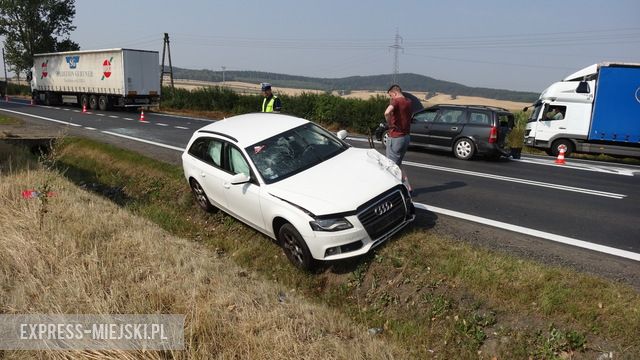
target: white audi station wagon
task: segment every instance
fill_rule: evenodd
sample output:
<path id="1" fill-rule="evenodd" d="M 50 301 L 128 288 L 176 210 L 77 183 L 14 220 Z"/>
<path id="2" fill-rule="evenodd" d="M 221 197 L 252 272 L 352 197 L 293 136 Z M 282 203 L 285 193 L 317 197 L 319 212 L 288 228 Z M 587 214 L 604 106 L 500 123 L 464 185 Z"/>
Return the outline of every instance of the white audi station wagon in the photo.
<path id="1" fill-rule="evenodd" d="M 304 119 L 275 113 L 256 113 L 237 116 L 215 122 L 196 131 L 182 156 L 184 174 L 200 207 L 208 211 L 220 209 L 278 242 L 291 262 L 301 269 L 310 270 L 320 261 L 336 260 L 364 254 L 385 241 L 415 218 L 415 210 L 406 187 L 402 184 L 400 168 L 373 149 L 360 149 L 352 147 L 343 141 L 347 132 L 341 131 L 338 137 L 314 123 Z"/>

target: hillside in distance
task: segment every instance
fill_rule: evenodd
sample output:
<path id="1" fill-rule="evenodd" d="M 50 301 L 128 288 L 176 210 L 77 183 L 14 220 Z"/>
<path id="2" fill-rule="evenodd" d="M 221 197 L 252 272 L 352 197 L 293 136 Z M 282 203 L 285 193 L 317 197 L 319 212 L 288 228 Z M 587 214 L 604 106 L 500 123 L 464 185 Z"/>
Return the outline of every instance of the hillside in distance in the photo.
<path id="1" fill-rule="evenodd" d="M 321 90 L 328 91 L 347 91 L 360 90 L 385 91 L 391 83 L 391 74 L 363 76 L 355 76 L 340 78 L 320 78 L 252 71 L 225 71 L 224 76 L 226 81 L 234 81 L 252 83 L 269 82 L 278 87 Z M 440 80 L 422 75 L 410 73 L 403 73 L 397 75 L 397 81 L 406 91 L 417 91 L 433 93 L 442 93 L 460 96 L 470 96 L 521 102 L 533 102 L 539 97 L 537 93 L 467 86 L 457 83 Z M 221 82 L 223 75 L 221 71 L 187 69 L 174 67 L 174 78 L 214 82 Z"/>

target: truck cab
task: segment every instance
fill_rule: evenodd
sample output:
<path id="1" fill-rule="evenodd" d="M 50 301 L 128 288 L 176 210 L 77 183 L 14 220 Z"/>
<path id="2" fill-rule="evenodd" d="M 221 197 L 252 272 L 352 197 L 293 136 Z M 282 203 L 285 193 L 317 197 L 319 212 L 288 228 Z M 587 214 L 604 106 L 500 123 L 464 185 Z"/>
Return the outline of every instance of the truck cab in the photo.
<path id="1" fill-rule="evenodd" d="M 576 140 L 587 140 L 589 132 L 589 128 L 595 90 L 595 75 L 598 69 L 594 65 L 571 75 L 559 82 L 553 84 L 543 91 L 538 100 L 534 103 L 532 112 L 525 129 L 525 144 L 531 146 L 543 149 L 550 155 L 557 155 L 559 145 L 565 145 L 569 153 L 576 149 Z"/>
<path id="2" fill-rule="evenodd" d="M 533 111 L 525 130 L 525 144 L 542 149 L 551 155 L 557 155 L 562 144 L 566 147 L 566 155 L 575 152 L 630 156 L 640 157 L 640 78 L 640 64 L 603 62 L 589 66 L 546 88 L 533 106 Z"/>

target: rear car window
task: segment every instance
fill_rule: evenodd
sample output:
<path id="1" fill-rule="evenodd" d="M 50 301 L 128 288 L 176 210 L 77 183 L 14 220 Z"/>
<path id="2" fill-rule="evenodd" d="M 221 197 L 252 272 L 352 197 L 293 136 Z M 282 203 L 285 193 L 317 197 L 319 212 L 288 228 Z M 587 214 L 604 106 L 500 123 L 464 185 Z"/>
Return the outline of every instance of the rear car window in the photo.
<path id="1" fill-rule="evenodd" d="M 222 141 L 212 138 L 202 137 L 195 140 L 192 145 L 189 149 L 188 153 L 193 156 L 204 162 L 208 163 L 217 167 L 221 167 L 221 159 Z"/>
<path id="2" fill-rule="evenodd" d="M 482 112 L 477 112 L 471 111 L 473 112 L 470 112 L 469 124 L 490 126 L 491 124 L 489 114 Z"/>

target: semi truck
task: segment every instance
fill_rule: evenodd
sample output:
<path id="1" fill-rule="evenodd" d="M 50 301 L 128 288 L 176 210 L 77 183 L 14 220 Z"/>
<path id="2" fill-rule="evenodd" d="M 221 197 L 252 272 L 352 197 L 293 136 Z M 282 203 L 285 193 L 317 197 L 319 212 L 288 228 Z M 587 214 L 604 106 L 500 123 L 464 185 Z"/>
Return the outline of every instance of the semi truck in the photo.
<path id="1" fill-rule="evenodd" d="M 586 67 L 549 86 L 534 104 L 532 113 L 528 120 L 525 131 L 525 145 L 545 150 L 550 155 L 557 156 L 562 146 L 566 147 L 566 155 L 577 152 L 640 157 L 640 63 L 625 63 L 603 62 Z"/>
<path id="2" fill-rule="evenodd" d="M 98 109 L 105 111 L 113 107 L 146 107 L 158 105 L 161 92 L 160 85 L 160 74 L 159 55 L 157 51 L 152 51 L 117 48 L 113 49 L 78 51 L 38 54 L 34 55 L 34 65 L 27 77 L 31 85 L 32 97 L 35 102 L 48 105 L 55 105 L 64 103 L 77 104 L 94 110 Z"/>

